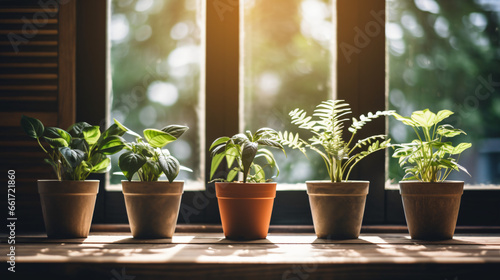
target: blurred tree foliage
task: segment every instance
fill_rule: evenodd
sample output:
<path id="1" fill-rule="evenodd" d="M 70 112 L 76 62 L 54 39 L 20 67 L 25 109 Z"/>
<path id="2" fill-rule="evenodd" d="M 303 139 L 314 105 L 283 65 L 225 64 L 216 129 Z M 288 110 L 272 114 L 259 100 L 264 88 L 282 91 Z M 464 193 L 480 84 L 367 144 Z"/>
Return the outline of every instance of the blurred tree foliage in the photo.
<path id="1" fill-rule="evenodd" d="M 332 19 L 333 9 L 330 0 L 273 0 L 271 5 L 267 0 L 255 0 L 246 2 L 244 17 L 244 114 L 245 128 L 253 130 L 265 126 L 280 130 L 299 132 L 305 135 L 306 131 L 297 130 L 296 126 L 290 124 L 289 112 L 296 108 L 302 108 L 311 113 L 317 104 L 326 99 L 331 99 L 331 42 L 334 38 Z M 276 155 L 281 171 L 278 182 L 295 183 L 316 179 L 329 179 L 321 158 L 313 153 L 308 154 L 309 160 L 298 151 L 288 151 L 288 157 Z"/>
<path id="2" fill-rule="evenodd" d="M 500 183 L 500 45 L 499 25 L 500 17 L 500 1 L 480 0 L 387 0 L 387 39 L 389 63 L 389 108 L 408 116 L 412 111 L 427 108 L 432 110 L 449 109 L 456 112 L 451 123 L 469 133 L 464 140 L 473 142 L 473 148 L 462 156 L 461 163 L 467 167 L 473 176 L 469 178 L 460 173 L 453 176 L 471 183 Z M 183 179 L 200 179 L 199 121 L 202 117 L 199 104 L 200 38 L 199 0 L 172 1 L 164 0 L 113 0 L 110 32 L 113 93 L 111 116 L 117 118 L 132 129 L 141 132 L 146 126 L 159 128 L 172 123 L 188 125 L 191 129 L 179 146 L 171 150 L 184 164 L 196 170 L 193 174 L 182 173 Z M 298 131 L 290 123 L 288 112 L 298 107 L 311 112 L 320 101 L 331 98 L 332 84 L 331 42 L 335 37 L 332 17 L 334 13 L 330 0 L 272 0 L 248 0 L 243 2 L 244 8 L 244 116 L 245 128 L 254 130 L 265 125 L 280 130 Z M 324 179 L 328 177 L 320 159 L 311 154 L 309 160 L 299 153 L 289 152 L 288 159 L 278 158 L 282 172 L 278 181 L 292 183 L 312 179 Z M 390 119 L 390 135 L 396 143 L 410 140 L 408 131 Z M 396 183 L 403 174 L 397 163 L 391 159 L 389 177 Z M 111 179 L 117 184 L 121 177 Z"/>
<path id="3" fill-rule="evenodd" d="M 428 108 L 434 111 L 449 109 L 455 112 L 451 124 L 464 130 L 469 134 L 460 140 L 473 142 L 473 149 L 463 154 L 460 162 L 472 173 L 472 179 L 461 173 L 456 173 L 452 177 L 471 183 L 500 183 L 500 147 L 498 141 L 500 137 L 500 49 L 500 1 L 474 0 L 455 1 L 441 0 L 387 0 L 388 17 L 387 29 L 389 65 L 389 106 L 403 115 L 410 115 L 412 111 Z M 412 134 L 391 118 L 390 123 L 390 136 L 397 142 L 410 141 Z M 396 183 L 404 175 L 396 160 L 391 159 L 389 177 Z"/>
<path id="4" fill-rule="evenodd" d="M 180 161 L 184 165 L 194 169 L 194 173 L 181 172 L 178 179 L 200 179 L 202 175 L 198 167 L 200 163 L 199 123 L 200 108 L 199 104 L 200 74 L 200 33 L 198 7 L 198 1 L 188 0 L 171 1 L 163 0 L 112 0 L 111 5 L 112 12 L 110 23 L 112 87 L 111 117 L 116 118 L 131 129 L 141 134 L 144 128 L 161 128 L 170 124 L 188 125 L 190 129 L 180 140 L 173 144 L 170 150 Z M 125 177 L 122 176 L 112 176 L 111 182 L 117 184 Z M 117 155 L 113 159 L 113 172 L 118 171 Z"/>

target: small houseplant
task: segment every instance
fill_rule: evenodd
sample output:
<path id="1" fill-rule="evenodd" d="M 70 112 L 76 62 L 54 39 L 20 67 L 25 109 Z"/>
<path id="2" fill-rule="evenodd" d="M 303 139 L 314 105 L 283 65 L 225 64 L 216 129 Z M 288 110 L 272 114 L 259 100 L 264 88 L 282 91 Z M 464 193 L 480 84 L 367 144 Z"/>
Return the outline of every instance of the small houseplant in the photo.
<path id="1" fill-rule="evenodd" d="M 46 230 L 49 238 L 75 238 L 88 236 L 99 186 L 99 180 L 85 180 L 92 173 L 104 173 L 109 171 L 110 167 L 109 155 L 116 153 L 122 148 L 119 140 L 125 131 L 116 125 L 112 125 L 105 131 L 101 133 L 99 126 L 93 126 L 85 122 L 75 123 L 66 130 L 55 127 L 45 127 L 40 120 L 22 115 L 21 126 L 29 137 L 36 139 L 41 148 L 49 157 L 44 160 L 53 168 L 58 180 L 38 180 L 38 187 Z M 42 144 L 41 139 L 47 144 Z"/>
<path id="2" fill-rule="evenodd" d="M 349 181 L 349 176 L 353 168 L 358 162 L 374 152 L 387 148 L 390 144 L 390 140 L 384 135 L 375 135 L 358 141 L 354 140 L 357 132 L 367 123 L 379 117 L 391 115 L 392 111 L 379 111 L 374 114 L 361 115 L 358 119 L 352 117 L 352 123 L 347 129 L 350 134 L 349 141 L 344 140 L 346 122 L 350 120 L 346 117 L 352 113 L 347 103 L 342 100 L 328 100 L 322 102 L 316 107 L 312 116 L 308 116 L 304 110 L 296 109 L 290 112 L 291 122 L 301 128 L 309 131 L 313 136 L 307 140 L 302 139 L 298 133 L 294 134 L 286 132 L 279 134 L 279 140 L 282 144 L 301 151 L 305 154 L 307 148 L 319 154 L 323 159 L 331 181 L 306 181 L 315 231 L 318 238 L 343 239 L 358 238 L 360 232 L 369 185 L 369 181 Z"/>
<path id="3" fill-rule="evenodd" d="M 456 146 L 445 140 L 466 133 L 463 131 L 455 128 L 449 124 L 439 124 L 454 113 L 448 110 L 441 110 L 436 114 L 427 109 L 420 111 L 414 111 L 410 117 L 404 117 L 398 114 L 394 114 L 395 118 L 413 129 L 417 138 L 409 143 L 394 145 L 396 147 L 393 157 L 398 158 L 400 165 L 404 168 L 406 175 L 400 183 L 400 188 L 406 219 L 411 237 L 415 239 L 452 239 L 454 233 L 460 205 L 461 196 L 463 192 L 464 181 L 452 181 L 446 180 L 452 171 L 463 171 L 469 174 L 465 168 L 458 164 L 458 159 L 463 151 L 471 147 L 471 143 L 461 143 Z"/>
<path id="4" fill-rule="evenodd" d="M 130 226 L 134 238 L 171 238 L 175 231 L 183 190 L 184 182 L 175 180 L 181 169 L 190 170 L 180 165 L 178 160 L 164 147 L 178 139 L 188 130 L 188 126 L 170 125 L 160 129 L 144 129 L 144 137 L 126 128 L 115 119 L 115 124 L 124 129 L 136 139 L 132 142 L 128 142 L 122 139 L 122 144 L 126 150 L 119 158 L 119 166 L 127 180 L 122 182 L 123 192 Z M 169 181 L 158 181 L 163 173 Z M 139 181 L 131 181 L 136 173 Z"/>
<path id="5" fill-rule="evenodd" d="M 267 178 L 265 168 L 276 169 L 276 176 L 279 176 L 279 168 L 272 153 L 265 147 L 271 147 L 280 149 L 284 152 L 283 146 L 275 140 L 278 132 L 269 128 L 261 128 L 253 134 L 249 131 L 244 134 L 237 134 L 231 137 L 222 137 L 215 140 L 210 148 L 212 159 L 210 177 L 212 178 L 225 158 L 229 170 L 226 180 L 219 178 L 215 184 L 223 230 L 227 239 L 265 239 L 268 232 L 276 190 L 276 183 Z M 239 173 L 243 173 L 243 182 L 233 182 Z"/>

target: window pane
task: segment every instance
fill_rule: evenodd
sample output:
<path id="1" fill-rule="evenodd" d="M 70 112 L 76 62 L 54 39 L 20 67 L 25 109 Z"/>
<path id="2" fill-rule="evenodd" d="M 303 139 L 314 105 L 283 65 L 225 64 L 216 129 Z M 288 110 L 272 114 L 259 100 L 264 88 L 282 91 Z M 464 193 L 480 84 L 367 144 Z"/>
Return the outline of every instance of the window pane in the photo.
<path id="1" fill-rule="evenodd" d="M 298 107 L 306 110 L 311 113 L 317 104 L 324 100 L 332 98 L 332 52 L 335 35 L 332 3 L 328 0 L 254 0 L 244 1 L 243 12 L 243 33 L 244 109 L 244 128 L 253 131 L 263 126 L 281 130 L 299 132 L 294 125 L 290 124 L 289 112 Z M 308 154 L 309 160 L 298 151 L 289 152 L 287 158 L 276 150 L 275 154 L 281 170 L 278 182 L 295 183 L 307 180 L 329 178 L 322 159 L 314 154 Z M 308 137 L 302 129 L 303 136 Z"/>
<path id="2" fill-rule="evenodd" d="M 111 118 L 115 118 L 134 131 L 141 133 L 146 128 L 161 128 L 170 124 L 188 125 L 190 129 L 180 139 L 166 147 L 183 165 L 194 169 L 193 173 L 181 171 L 177 180 L 187 180 L 186 186 L 204 187 L 203 179 L 204 169 L 200 159 L 202 140 L 201 130 L 203 123 L 204 110 L 199 98 L 200 84 L 200 18 L 199 9 L 200 1 L 192 0 L 173 1 L 161 0 L 112 0 L 111 4 L 112 14 L 111 14 L 109 35 L 111 44 L 112 90 Z M 111 175 L 111 184 L 119 184 L 124 177 L 117 175 Z M 119 171 L 117 163 L 119 156 L 113 156 L 113 172 Z"/>
<path id="3" fill-rule="evenodd" d="M 445 108 L 456 112 L 450 119 L 451 124 L 465 131 L 469 134 L 455 140 L 471 142 L 473 147 L 462 154 L 459 163 L 467 168 L 472 177 L 456 172 L 448 178 L 464 180 L 470 184 L 500 184 L 500 101 L 500 24 L 500 2 L 491 0 L 450 1 L 446 0 L 387 0 L 388 20 L 386 29 L 389 63 L 389 103 L 391 108 L 406 116 L 413 111 L 428 108 L 435 112 Z M 390 123 L 390 135 L 394 142 L 398 143 L 410 140 L 413 135 L 411 131 L 391 118 Z M 404 175 L 396 160 L 391 159 L 389 176 L 395 184 Z"/>

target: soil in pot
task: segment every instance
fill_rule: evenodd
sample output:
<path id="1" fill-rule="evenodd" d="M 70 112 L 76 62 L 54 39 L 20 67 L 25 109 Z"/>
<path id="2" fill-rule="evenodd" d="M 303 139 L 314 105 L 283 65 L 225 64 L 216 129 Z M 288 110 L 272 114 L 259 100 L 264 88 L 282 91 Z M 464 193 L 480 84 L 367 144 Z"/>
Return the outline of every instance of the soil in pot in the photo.
<path id="1" fill-rule="evenodd" d="M 228 182 L 226 183 L 216 182 L 216 191 L 223 230 L 226 238 L 240 240 L 265 239 L 268 233 L 276 191 L 276 183 L 236 183 Z"/>
<path id="2" fill-rule="evenodd" d="M 354 239 L 358 238 L 360 233 L 369 185 L 369 181 L 353 181 L 333 183 L 329 181 L 306 181 L 315 232 L 318 238 L 329 239 Z"/>
<path id="3" fill-rule="evenodd" d="M 38 180 L 38 186 L 46 231 L 49 238 L 87 238 L 89 233 L 93 216 L 96 198 L 99 188 L 99 180 L 73 181 Z"/>
<path id="4" fill-rule="evenodd" d="M 455 229 L 459 211 L 464 182 L 462 181 L 449 181 L 432 183 L 415 181 L 400 181 L 400 191 L 402 198 L 404 210 L 409 232 L 412 239 L 431 240 L 439 240 L 452 239 Z"/>
<path id="5" fill-rule="evenodd" d="M 164 181 L 149 182 L 133 181 L 122 181 L 123 192 L 131 231 L 134 238 L 143 239 L 152 239 L 171 238 L 175 232 L 184 184 L 184 181 L 175 181 L 171 183 Z"/>

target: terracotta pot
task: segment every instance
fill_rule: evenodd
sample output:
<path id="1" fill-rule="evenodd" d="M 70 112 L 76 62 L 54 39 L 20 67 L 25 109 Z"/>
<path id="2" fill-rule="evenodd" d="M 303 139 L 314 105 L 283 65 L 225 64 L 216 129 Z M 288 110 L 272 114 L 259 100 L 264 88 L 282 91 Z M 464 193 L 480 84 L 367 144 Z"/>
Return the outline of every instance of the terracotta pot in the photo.
<path id="1" fill-rule="evenodd" d="M 318 238 L 333 239 L 354 239 L 358 238 L 360 233 L 365 206 L 366 198 L 369 188 L 369 181 L 357 181 L 339 182 L 333 183 L 329 181 L 306 181 L 315 232 Z"/>
<path id="2" fill-rule="evenodd" d="M 257 239 L 264 239 L 267 237 L 274 201 L 276 194 L 276 183 L 243 183 L 229 182 L 225 183 L 217 182 L 215 184 L 224 235 L 229 239 L 242 239 L 246 240 Z"/>
<path id="3" fill-rule="evenodd" d="M 128 218 L 132 234 L 134 238 L 148 239 L 159 238 L 171 238 L 175 232 L 184 184 L 184 181 L 175 181 L 172 183 L 165 181 L 145 182 L 139 181 L 122 181 L 123 190 Z"/>
<path id="4" fill-rule="evenodd" d="M 458 216 L 461 198 L 463 191 L 464 181 L 449 181 L 432 183 L 415 181 L 400 181 L 400 191 L 402 198 L 405 215 L 411 239 L 434 240 L 452 239 L 455 229 Z"/>
<path id="5" fill-rule="evenodd" d="M 88 237 L 92 220 L 96 198 L 99 188 L 99 180 L 71 181 L 45 180 L 37 180 L 46 231 L 49 238 L 84 238 Z"/>

